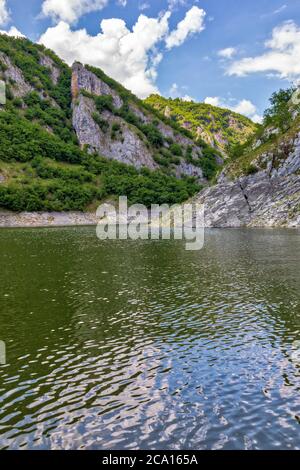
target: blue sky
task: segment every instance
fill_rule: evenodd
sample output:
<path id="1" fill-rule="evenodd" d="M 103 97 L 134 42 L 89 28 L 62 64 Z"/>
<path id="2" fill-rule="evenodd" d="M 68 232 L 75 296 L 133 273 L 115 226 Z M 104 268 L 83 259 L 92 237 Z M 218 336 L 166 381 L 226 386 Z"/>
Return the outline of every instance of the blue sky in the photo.
<path id="1" fill-rule="evenodd" d="M 151 92 L 157 91 L 166 96 L 175 96 L 227 106 L 242 112 L 257 120 L 266 107 L 272 92 L 300 78 L 300 0 L 176 0 L 25 0 L 0 0 L 0 29 L 15 32 L 14 27 L 33 41 L 41 41 L 53 49 L 69 63 L 76 59 L 99 66 L 142 97 Z"/>

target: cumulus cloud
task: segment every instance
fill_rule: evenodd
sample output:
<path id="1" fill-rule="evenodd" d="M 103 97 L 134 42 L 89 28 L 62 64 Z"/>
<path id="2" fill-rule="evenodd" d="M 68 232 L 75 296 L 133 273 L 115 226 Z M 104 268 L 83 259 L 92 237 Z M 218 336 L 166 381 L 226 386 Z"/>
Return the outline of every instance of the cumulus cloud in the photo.
<path id="1" fill-rule="evenodd" d="M 192 34 L 199 33 L 205 29 L 204 21 L 206 14 L 204 10 L 194 5 L 186 14 L 184 19 L 178 23 L 177 28 L 173 31 L 170 34 L 166 39 L 166 44 L 168 50 L 174 47 L 179 46 Z"/>
<path id="2" fill-rule="evenodd" d="M 218 107 L 221 106 L 221 101 L 219 97 L 206 97 L 204 101 L 205 104 L 207 104 Z"/>
<path id="3" fill-rule="evenodd" d="M 7 7 L 6 0 L 0 0 L 0 24 L 2 25 L 6 24 L 9 19 L 9 12 Z"/>
<path id="4" fill-rule="evenodd" d="M 12 26 L 8 31 L 0 30 L 0 34 L 5 34 L 9 36 L 16 37 L 27 37 L 21 33 L 16 27 Z"/>
<path id="5" fill-rule="evenodd" d="M 281 78 L 285 79 L 296 80 L 300 78 L 300 28 L 292 21 L 288 21 L 274 28 L 271 39 L 265 42 L 265 46 L 268 50 L 264 54 L 253 57 L 246 58 L 234 62 L 228 67 L 227 74 L 230 75 L 244 76 L 253 73 L 263 72 L 268 73 L 274 73 Z"/>
<path id="6" fill-rule="evenodd" d="M 89 34 L 86 29 L 71 29 L 70 23 L 80 16 L 80 11 L 74 9 L 75 0 L 69 0 L 67 10 L 59 0 L 45 0 L 44 5 L 48 4 L 48 14 L 50 2 L 53 8 L 56 4 L 55 15 L 59 15 L 66 19 L 60 21 L 54 26 L 47 29 L 41 37 L 39 42 L 52 49 L 64 60 L 71 65 L 75 60 L 101 68 L 110 76 L 119 81 L 126 87 L 142 98 L 146 97 L 150 94 L 158 92 L 155 82 L 157 75 L 157 68 L 163 58 L 164 46 L 168 49 L 182 44 L 191 34 L 202 31 L 204 24 L 205 12 L 197 7 L 193 7 L 187 12 L 185 17 L 171 33 L 169 29 L 169 19 L 172 11 L 163 12 L 156 18 L 150 18 L 142 13 L 131 29 L 127 27 L 124 20 L 115 18 L 107 19 L 101 21 L 99 34 L 94 36 Z M 87 2 L 91 5 L 104 5 L 107 1 L 101 0 L 101 2 Z M 81 6 L 87 3 L 82 1 L 76 0 Z"/>
<path id="7" fill-rule="evenodd" d="M 230 59 L 237 53 L 237 49 L 232 47 L 229 47 L 218 51 L 218 55 L 223 58 L 226 59 Z"/>
<path id="8" fill-rule="evenodd" d="M 65 21 L 69 23 L 73 23 L 77 21 L 82 15 L 103 9 L 107 4 L 109 0 L 44 0 L 42 6 L 42 13 L 46 16 L 50 16 L 56 21 L 61 20 Z"/>
<path id="9" fill-rule="evenodd" d="M 72 31 L 69 24 L 62 21 L 57 25 L 48 29 L 41 37 L 39 42 L 52 49 L 70 65 L 76 60 L 102 68 L 105 72 L 142 98 L 158 91 L 154 83 L 157 74 L 156 69 L 162 58 L 162 54 L 157 50 L 156 45 L 169 33 L 168 22 L 171 13 L 167 12 L 159 18 L 149 18 L 144 15 L 140 15 L 132 30 L 128 29 L 124 21 L 120 19 L 109 19 L 101 21 L 101 31 L 97 36 L 92 36 L 84 29 Z"/>
<path id="10" fill-rule="evenodd" d="M 203 101 L 207 104 L 228 109 L 229 109 L 235 112 L 246 116 L 256 123 L 261 123 L 263 118 L 258 114 L 256 106 L 249 100 L 244 99 L 238 102 L 232 103 L 234 102 L 229 102 L 219 97 L 208 97 Z"/>

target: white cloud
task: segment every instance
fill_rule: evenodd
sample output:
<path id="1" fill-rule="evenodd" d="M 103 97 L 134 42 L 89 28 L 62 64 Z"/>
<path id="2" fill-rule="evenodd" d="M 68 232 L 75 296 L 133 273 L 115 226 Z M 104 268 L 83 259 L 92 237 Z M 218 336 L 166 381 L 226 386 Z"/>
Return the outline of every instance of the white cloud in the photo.
<path id="1" fill-rule="evenodd" d="M 173 11 L 177 6 L 185 6 L 188 2 L 188 0 L 168 0 L 168 6 L 169 10 Z"/>
<path id="2" fill-rule="evenodd" d="M 72 31 L 67 23 L 62 21 L 54 27 L 48 29 L 40 38 L 40 42 L 52 49 L 70 65 L 76 60 L 101 68 L 110 76 L 122 83 L 126 87 L 142 98 L 158 91 L 154 83 L 157 75 L 156 69 L 163 56 L 157 49 L 157 45 L 169 33 L 168 23 L 170 11 L 158 18 L 150 18 L 141 14 L 130 32 L 123 20 L 119 19 L 109 19 L 101 21 L 101 31 L 97 36 L 92 36 L 84 29 Z"/>
<path id="3" fill-rule="evenodd" d="M 173 83 L 168 93 L 168 97 L 172 98 L 173 99 L 179 98 L 183 101 L 189 102 L 191 101 L 195 101 L 190 95 L 186 94 L 187 87 L 183 86 L 179 87 L 177 83 Z"/>
<path id="4" fill-rule="evenodd" d="M 300 28 L 292 21 L 288 21 L 275 28 L 272 33 L 272 38 L 265 43 L 265 47 L 269 50 L 265 53 L 255 57 L 250 57 L 234 62 L 228 67 L 227 74 L 230 75 L 244 76 L 249 74 L 258 72 L 273 73 L 284 79 L 288 79 L 292 80 L 300 78 Z"/>
<path id="5" fill-rule="evenodd" d="M 170 34 L 166 39 L 166 45 L 168 49 L 179 46 L 192 34 L 199 33 L 205 29 L 204 20 L 206 13 L 203 9 L 198 8 L 197 6 L 193 6 L 186 14 L 184 19 L 178 23 L 177 28 L 173 31 Z"/>
<path id="6" fill-rule="evenodd" d="M 232 47 L 229 47 L 218 51 L 218 55 L 223 58 L 227 59 L 231 59 L 237 52 L 237 49 Z"/>
<path id="7" fill-rule="evenodd" d="M 204 99 L 204 103 L 223 108 L 229 109 L 235 112 L 246 116 L 256 123 L 261 123 L 263 118 L 257 113 L 257 109 L 255 105 L 249 100 L 244 99 L 238 102 L 233 103 L 225 100 L 219 97 L 208 97 Z"/>
<path id="8" fill-rule="evenodd" d="M 12 26 L 8 31 L 0 30 L 0 34 L 5 34 L 9 36 L 16 37 L 27 37 L 21 33 L 16 27 Z"/>
<path id="9" fill-rule="evenodd" d="M 210 105 L 218 107 L 221 106 L 221 102 L 219 97 L 206 97 L 204 101 L 205 104 L 210 104 Z"/>
<path id="10" fill-rule="evenodd" d="M 127 5 L 127 0 L 118 0 L 118 4 L 123 7 L 126 7 Z"/>
<path id="11" fill-rule="evenodd" d="M 282 12 L 287 9 L 287 5 L 285 4 L 283 5 L 277 9 L 275 10 L 274 10 L 273 14 L 276 15 Z"/>
<path id="12" fill-rule="evenodd" d="M 9 12 L 7 7 L 6 0 L 0 0 L 0 24 L 2 25 L 6 24 L 9 19 Z"/>
<path id="13" fill-rule="evenodd" d="M 69 23 L 73 23 L 77 21 L 82 15 L 103 9 L 107 4 L 109 0 L 44 0 L 42 6 L 42 13 L 46 16 L 51 16 L 55 21 L 60 20 L 65 21 Z"/>
<path id="14" fill-rule="evenodd" d="M 243 99 L 235 105 L 231 107 L 231 109 L 240 114 L 241 114 L 251 117 L 249 116 L 253 116 L 256 112 L 257 110 L 255 105 L 249 100 Z"/>
<path id="15" fill-rule="evenodd" d="M 163 12 L 156 18 L 150 18 L 142 13 L 131 29 L 127 27 L 124 20 L 114 18 L 102 20 L 99 34 L 92 36 L 84 29 L 72 30 L 69 24 L 82 14 L 81 9 L 74 10 L 75 0 L 69 0 L 68 9 L 64 10 L 63 2 L 56 0 L 45 0 L 43 5 L 48 4 L 48 14 L 50 4 L 58 8 L 51 10 L 53 15 L 59 15 L 66 19 L 60 21 L 54 26 L 47 29 L 40 39 L 40 43 L 53 50 L 70 65 L 76 60 L 101 68 L 110 76 L 119 81 L 126 87 L 142 98 L 158 91 L 155 82 L 157 75 L 157 68 L 163 57 L 163 47 L 165 42 L 168 49 L 182 44 L 191 34 L 202 31 L 204 24 L 205 12 L 197 7 L 191 8 L 186 14 L 184 20 L 179 23 L 173 32 L 169 33 L 169 19 L 172 11 Z M 96 3 L 104 5 L 108 0 L 89 2 L 90 7 Z M 76 0 L 82 6 L 88 2 Z"/>
<path id="16" fill-rule="evenodd" d="M 138 8 L 141 12 L 142 11 L 146 10 L 150 8 L 150 4 L 147 2 L 142 2 L 144 3 L 140 3 L 138 6 Z"/>
<path id="17" fill-rule="evenodd" d="M 287 9 L 289 7 L 285 4 L 283 4 L 283 5 L 276 9 L 272 11 L 261 15 L 260 18 L 263 19 L 278 15 Z"/>

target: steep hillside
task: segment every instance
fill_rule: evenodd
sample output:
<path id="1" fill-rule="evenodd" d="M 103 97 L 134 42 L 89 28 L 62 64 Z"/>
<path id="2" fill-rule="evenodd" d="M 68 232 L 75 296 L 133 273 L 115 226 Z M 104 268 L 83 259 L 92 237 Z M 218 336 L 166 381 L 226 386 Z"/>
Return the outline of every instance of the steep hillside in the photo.
<path id="1" fill-rule="evenodd" d="M 113 80 L 105 75 L 101 70 L 75 63 L 72 68 L 73 123 L 80 145 L 87 148 L 91 151 L 99 153 L 108 158 L 112 158 L 124 163 L 130 164 L 138 168 L 145 166 L 152 170 L 160 169 L 166 173 L 179 177 L 183 175 L 192 176 L 203 182 L 213 176 L 219 164 L 223 164 L 219 152 L 204 144 L 195 143 L 189 132 L 177 125 L 171 120 L 164 118 Z"/>
<path id="2" fill-rule="evenodd" d="M 189 133 L 171 121 L 163 119 L 119 84 L 108 77 L 101 70 L 74 64 L 73 71 L 51 51 L 24 39 L 16 39 L 0 34 L 0 79 L 5 82 L 7 103 L 0 107 L 0 207 L 17 211 L 41 211 L 86 210 L 106 198 L 126 194 L 131 201 L 149 204 L 157 202 L 182 202 L 196 192 L 200 184 L 204 184 L 213 177 L 222 161 L 218 152 L 205 145 L 200 146 L 194 142 Z"/>
<path id="3" fill-rule="evenodd" d="M 271 100 L 272 105 L 265 115 L 264 125 L 253 138 L 243 145 L 237 146 L 232 153 L 232 159 L 226 166 L 218 178 L 218 184 L 201 192 L 196 199 L 199 203 L 204 203 L 206 208 L 206 225 L 217 227 L 260 226 L 286 226 L 293 227 L 300 226 L 300 102 L 292 98 L 298 93 L 291 89 L 274 94 Z"/>
<path id="4" fill-rule="evenodd" d="M 195 139 L 201 139 L 211 146 L 217 149 L 226 156 L 232 147 L 239 143 L 244 143 L 256 131 L 258 126 L 246 117 L 229 110 L 216 107 L 203 103 L 187 102 L 180 99 L 167 99 L 157 95 L 151 95 L 145 102 L 149 105 L 158 110 L 165 116 L 173 120 L 178 124 L 189 131 Z"/>

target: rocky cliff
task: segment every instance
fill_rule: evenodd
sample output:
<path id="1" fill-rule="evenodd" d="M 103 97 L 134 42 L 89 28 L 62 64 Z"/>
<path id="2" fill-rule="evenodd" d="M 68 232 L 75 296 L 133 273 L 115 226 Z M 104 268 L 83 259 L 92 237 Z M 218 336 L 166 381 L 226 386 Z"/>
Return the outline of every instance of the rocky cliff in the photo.
<path id="1" fill-rule="evenodd" d="M 88 148 L 90 152 L 96 152 L 107 158 L 116 160 L 140 168 L 144 166 L 152 170 L 161 168 L 178 177 L 184 175 L 196 177 L 200 181 L 205 182 L 205 176 L 201 167 L 202 147 L 184 134 L 180 129 L 176 129 L 164 122 L 145 107 L 142 102 L 128 92 L 100 71 L 86 67 L 79 63 L 75 63 L 72 68 L 73 125 L 81 147 Z M 221 164 L 222 160 L 216 151 L 215 160 L 216 164 Z"/>
<path id="2" fill-rule="evenodd" d="M 281 134 L 278 129 L 266 128 L 263 134 L 252 144 L 252 148 L 247 150 L 241 158 L 232 162 L 224 169 L 219 177 L 217 185 L 204 190 L 195 198 L 197 202 L 205 204 L 205 222 L 208 227 L 300 227 L 300 120 L 298 114 L 294 112 L 293 116 L 294 120 L 290 128 Z"/>

